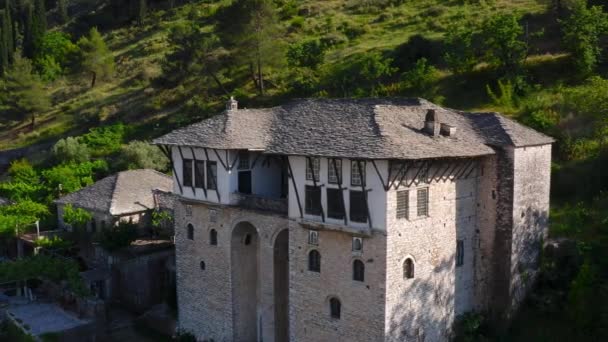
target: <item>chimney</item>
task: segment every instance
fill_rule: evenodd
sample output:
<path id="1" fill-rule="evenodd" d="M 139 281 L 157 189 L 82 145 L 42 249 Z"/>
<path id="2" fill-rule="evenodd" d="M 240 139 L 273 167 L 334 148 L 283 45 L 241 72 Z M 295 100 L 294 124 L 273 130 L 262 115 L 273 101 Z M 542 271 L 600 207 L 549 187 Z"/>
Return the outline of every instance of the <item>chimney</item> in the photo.
<path id="1" fill-rule="evenodd" d="M 226 106 L 226 110 L 231 111 L 239 110 L 238 109 L 238 103 L 234 98 L 232 95 L 228 101 L 227 100 Z"/>
<path id="2" fill-rule="evenodd" d="M 433 136 L 439 136 L 440 134 L 440 128 L 441 124 L 440 123 L 439 114 L 433 109 L 429 109 L 426 114 L 425 121 L 424 131 L 429 134 Z"/>
<path id="3" fill-rule="evenodd" d="M 448 137 L 452 137 L 455 135 L 456 131 L 456 127 L 448 124 L 442 123 L 441 123 L 440 127 L 440 131 L 441 135 Z"/>

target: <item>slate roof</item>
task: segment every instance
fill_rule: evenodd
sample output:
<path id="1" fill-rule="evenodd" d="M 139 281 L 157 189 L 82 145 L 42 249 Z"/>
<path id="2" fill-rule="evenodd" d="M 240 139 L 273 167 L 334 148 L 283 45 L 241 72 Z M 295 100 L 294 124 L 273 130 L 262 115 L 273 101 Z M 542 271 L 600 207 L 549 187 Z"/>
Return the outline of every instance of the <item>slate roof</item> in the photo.
<path id="1" fill-rule="evenodd" d="M 200 147 L 220 149 L 256 149 L 271 154 L 302 155 L 372 159 L 420 159 L 450 157 L 468 157 L 486 155 L 495 153 L 492 147 L 543 145 L 553 143 L 552 138 L 524 126 L 497 113 L 468 113 L 440 107 L 423 99 L 300 99 L 277 107 L 262 109 L 243 109 L 228 111 L 209 119 L 174 131 L 155 140 L 154 144 Z M 425 117 L 429 109 L 434 109 L 442 122 L 457 127 L 454 137 L 433 137 L 423 131 Z"/>
<path id="2" fill-rule="evenodd" d="M 153 193 L 154 189 L 168 192 L 172 191 L 173 185 L 173 181 L 171 177 L 154 170 L 146 169 L 139 169 L 120 172 L 102 179 L 95 183 L 78 191 L 62 197 L 54 202 L 58 204 L 69 204 L 86 209 L 109 213 L 112 215 L 121 215 L 155 208 L 156 203 Z"/>

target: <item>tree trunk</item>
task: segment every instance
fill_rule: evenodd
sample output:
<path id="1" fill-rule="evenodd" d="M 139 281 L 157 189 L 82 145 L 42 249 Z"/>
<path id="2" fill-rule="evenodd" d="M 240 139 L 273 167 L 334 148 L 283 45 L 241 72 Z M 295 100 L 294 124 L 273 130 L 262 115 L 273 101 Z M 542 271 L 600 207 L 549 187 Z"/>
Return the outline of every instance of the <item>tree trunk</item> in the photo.
<path id="1" fill-rule="evenodd" d="M 208 71 L 206 71 L 209 76 L 213 78 L 213 79 L 221 90 L 227 95 L 231 95 L 230 94 L 225 88 L 221 82 L 215 74 L 215 73 L 212 72 L 207 70 Z"/>
<path id="2" fill-rule="evenodd" d="M 251 76 L 253 83 L 254 81 L 254 85 L 258 90 L 259 88 L 259 84 L 258 80 L 256 76 L 255 67 L 253 62 L 251 62 L 250 65 L 250 78 Z"/>
<path id="3" fill-rule="evenodd" d="M 264 96 L 265 89 L 264 88 L 264 84 L 262 70 L 262 65 L 260 53 L 259 49 L 259 45 L 258 44 L 257 63 L 257 69 L 259 86 L 259 90 L 260 96 Z"/>
<path id="4" fill-rule="evenodd" d="M 93 71 L 92 74 L 91 88 L 93 88 L 95 86 L 96 82 L 97 75 L 96 72 Z"/>

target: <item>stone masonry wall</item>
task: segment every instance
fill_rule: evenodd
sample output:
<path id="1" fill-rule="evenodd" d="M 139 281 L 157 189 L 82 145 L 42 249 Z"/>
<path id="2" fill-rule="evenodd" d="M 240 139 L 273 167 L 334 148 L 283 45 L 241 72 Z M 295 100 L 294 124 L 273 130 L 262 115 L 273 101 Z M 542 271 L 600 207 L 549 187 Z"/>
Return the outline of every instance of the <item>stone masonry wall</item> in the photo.
<path id="1" fill-rule="evenodd" d="M 468 179 L 458 180 L 434 181 L 429 184 L 422 183 L 408 189 L 402 188 L 398 190 L 409 190 L 409 219 L 396 218 L 397 193 L 394 189 L 388 192 L 387 224 L 388 230 L 387 244 L 386 297 L 386 341 L 448 341 L 450 336 L 452 324 L 455 317 L 474 308 L 474 282 L 475 256 L 477 252 L 477 201 L 478 181 L 477 174 L 473 173 Z M 429 217 L 417 217 L 417 188 L 429 187 Z M 406 258 L 413 258 L 415 265 L 415 277 L 411 279 L 404 278 L 403 265 Z M 457 240 L 464 240 L 464 264 L 458 268 L 455 261 Z"/>
<path id="2" fill-rule="evenodd" d="M 337 341 L 382 341 L 384 333 L 385 276 L 386 240 L 384 233 L 376 232 L 370 237 L 363 238 L 363 251 L 359 253 L 352 251 L 352 235 L 348 233 L 324 230 L 319 231 L 318 246 L 308 244 L 308 229 L 296 222 L 290 221 L 290 322 L 290 341 L 332 342 Z M 321 273 L 308 271 L 308 254 L 313 248 L 321 253 Z M 353 263 L 355 259 L 363 260 L 365 267 L 364 282 L 353 280 Z M 330 297 L 337 297 L 341 302 L 341 319 L 331 318 L 329 302 Z"/>
<path id="3" fill-rule="evenodd" d="M 260 246 L 258 265 L 259 278 L 258 291 L 258 315 L 260 339 L 267 341 L 274 341 L 273 253 L 273 241 L 278 232 L 288 227 L 286 218 L 269 214 L 262 214 L 237 208 L 176 201 L 175 210 L 176 276 L 177 286 L 179 329 L 194 333 L 199 340 L 233 341 L 233 324 L 231 276 L 231 242 L 233 228 L 240 222 L 247 221 L 257 229 Z M 210 229 L 217 229 L 219 243 L 215 246 L 209 244 Z M 187 223 L 194 225 L 194 240 L 187 239 Z M 205 269 L 201 270 L 201 261 L 205 262 Z"/>

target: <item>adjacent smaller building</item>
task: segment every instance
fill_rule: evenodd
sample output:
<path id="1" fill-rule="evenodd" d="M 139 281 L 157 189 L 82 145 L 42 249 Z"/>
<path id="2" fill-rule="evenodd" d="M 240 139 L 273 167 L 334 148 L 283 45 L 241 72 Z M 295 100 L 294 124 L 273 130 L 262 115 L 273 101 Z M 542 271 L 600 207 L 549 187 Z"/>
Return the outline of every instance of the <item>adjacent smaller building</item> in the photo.
<path id="1" fill-rule="evenodd" d="M 93 215 L 93 220 L 87 224 L 87 231 L 95 232 L 106 227 L 113 226 L 121 221 L 136 223 L 143 228 L 150 226 L 150 212 L 155 209 L 172 209 L 173 203 L 171 192 L 173 185 L 171 177 L 151 169 L 141 169 L 124 171 L 114 174 L 78 191 L 62 197 L 55 201 L 57 206 L 58 224 L 60 228 L 69 229 L 69 225 L 63 221 L 63 213 L 66 205 L 87 210 Z"/>

